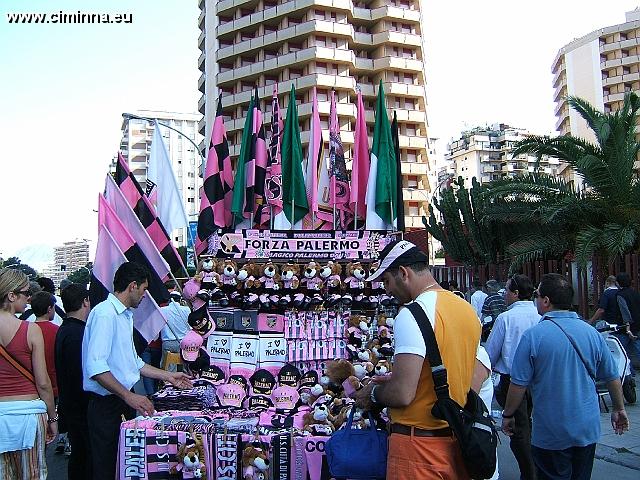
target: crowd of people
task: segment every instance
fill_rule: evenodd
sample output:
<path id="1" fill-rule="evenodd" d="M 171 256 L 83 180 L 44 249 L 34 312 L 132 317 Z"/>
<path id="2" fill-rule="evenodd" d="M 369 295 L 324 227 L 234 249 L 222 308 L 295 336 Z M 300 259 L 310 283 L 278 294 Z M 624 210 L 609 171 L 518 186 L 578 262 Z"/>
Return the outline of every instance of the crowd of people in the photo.
<path id="1" fill-rule="evenodd" d="M 523 479 L 590 479 L 596 444 L 600 436 L 599 403 L 594 383 L 604 381 L 612 400 L 611 425 L 620 435 L 629 428 L 619 376 L 603 337 L 590 325 L 599 320 L 629 324 L 624 345 L 637 355 L 640 314 L 640 294 L 631 288 L 628 274 L 610 277 L 595 314 L 586 322 L 573 311 L 573 288 L 566 277 L 556 274 L 544 274 L 536 286 L 526 275 L 512 275 L 503 285 L 496 280 L 473 281 L 468 292 L 461 292 L 456 281 L 438 282 L 431 272 L 426 255 L 408 241 L 391 242 L 381 253 L 380 267 L 367 281 L 382 280 L 387 293 L 404 305 L 415 302 L 422 308 L 433 330 L 447 372 L 450 397 L 463 406 L 470 388 L 477 391 L 490 411 L 494 400 L 502 407 L 502 431 L 510 437 L 510 445 Z M 155 391 L 157 380 L 185 389 L 192 385 L 186 374 L 157 368 L 163 357 L 180 349 L 180 341 L 189 330 L 187 319 L 190 309 L 182 304 L 179 292 L 171 290 L 171 301 L 161 308 L 167 321 L 156 345 L 135 346 L 132 309 L 138 306 L 148 287 L 148 274 L 142 266 L 127 261 L 118 268 L 113 279 L 114 293 L 97 305 L 90 305 L 89 293 L 85 285 L 66 282 L 57 298 L 49 278 L 33 283 L 19 269 L 0 269 L 0 425 L 0 478 L 46 479 L 45 446 L 54 441 L 60 432 L 68 432 L 68 479 L 114 479 L 121 418 L 152 414 L 155 408 L 147 396 Z M 418 320 L 408 308 L 401 308 L 394 323 L 395 354 L 392 374 L 377 378 L 353 394 L 362 408 L 387 408 L 391 419 L 387 479 L 468 479 L 457 440 L 448 424 L 431 413 L 436 397 L 427 351 Z M 133 387 L 144 376 L 146 394 L 134 394 Z M 494 392 L 493 371 L 499 379 Z"/>

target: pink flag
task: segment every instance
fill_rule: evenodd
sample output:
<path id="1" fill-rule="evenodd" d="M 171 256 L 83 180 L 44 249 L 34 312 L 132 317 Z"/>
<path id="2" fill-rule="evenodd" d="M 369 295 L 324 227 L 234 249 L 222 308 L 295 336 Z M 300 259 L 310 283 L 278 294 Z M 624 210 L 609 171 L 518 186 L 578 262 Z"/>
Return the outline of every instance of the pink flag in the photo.
<path id="1" fill-rule="evenodd" d="M 368 137 L 364 107 L 361 93 L 358 89 L 357 98 L 357 106 L 352 168 L 351 179 L 351 186 L 349 206 L 358 218 L 364 220 L 366 217 L 366 194 L 370 165 L 368 143 Z M 365 225 L 363 221 L 360 225 Z"/>
<path id="2" fill-rule="evenodd" d="M 116 241 L 105 225 L 100 225 L 95 260 L 92 271 L 90 294 L 92 298 L 92 306 L 106 299 L 109 293 L 113 293 L 113 283 L 114 275 L 119 266 L 128 260 Z M 166 323 L 166 321 L 152 295 L 146 294 L 142 299 L 139 305 L 133 311 L 134 326 L 145 339 L 149 342 L 156 338 Z"/>
<path id="3" fill-rule="evenodd" d="M 335 96 L 335 90 L 332 90 L 331 96 L 330 115 L 330 120 L 329 163 L 330 185 L 330 205 L 335 207 L 336 212 L 335 225 L 335 229 L 345 229 L 350 220 L 350 214 L 348 205 L 350 196 L 349 182 L 344 155 L 343 147 L 340 136 L 340 128 L 337 115 Z"/>

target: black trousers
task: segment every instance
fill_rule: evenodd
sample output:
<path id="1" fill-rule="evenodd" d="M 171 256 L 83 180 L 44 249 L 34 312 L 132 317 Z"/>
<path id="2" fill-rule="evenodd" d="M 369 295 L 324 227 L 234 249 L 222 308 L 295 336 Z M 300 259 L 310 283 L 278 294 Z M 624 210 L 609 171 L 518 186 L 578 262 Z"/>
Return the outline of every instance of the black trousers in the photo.
<path id="1" fill-rule="evenodd" d="M 510 438 L 510 447 L 517 462 L 520 470 L 521 478 L 525 480 L 537 480 L 536 469 L 531 449 L 531 424 L 532 402 L 531 396 L 529 390 L 527 389 L 521 403 L 514 413 L 514 418 L 515 424 L 514 433 Z M 496 399 L 500 405 L 504 408 L 510 380 L 510 375 L 501 374 L 498 388 L 496 391 Z"/>
<path id="2" fill-rule="evenodd" d="M 121 399 L 115 395 L 102 396 L 95 394 L 90 394 L 87 416 L 89 431 L 93 476 L 93 480 L 113 480 L 116 474 L 119 433 L 123 415 L 128 419 L 134 418 L 135 412 Z"/>
<path id="3" fill-rule="evenodd" d="M 86 415 L 75 417 L 71 417 L 67 415 L 65 422 L 68 434 L 68 438 L 71 448 L 71 454 L 68 460 L 68 480 L 90 480 L 93 478 L 92 473 L 92 464 L 89 431 Z"/>
<path id="4" fill-rule="evenodd" d="M 540 448 L 533 446 L 532 449 L 533 456 L 538 470 L 538 480 L 589 480 L 591 477 L 596 447 L 596 443 L 583 447 L 572 447 L 562 450 L 549 450 Z"/>

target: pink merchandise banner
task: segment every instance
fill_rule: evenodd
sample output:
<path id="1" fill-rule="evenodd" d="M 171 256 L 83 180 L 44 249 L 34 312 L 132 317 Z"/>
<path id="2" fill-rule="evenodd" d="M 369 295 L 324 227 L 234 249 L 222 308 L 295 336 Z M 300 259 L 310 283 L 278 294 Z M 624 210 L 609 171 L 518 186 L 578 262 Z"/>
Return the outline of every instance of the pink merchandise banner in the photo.
<path id="1" fill-rule="evenodd" d="M 237 231 L 221 234 L 215 233 L 210 237 L 208 254 L 228 258 L 275 259 L 312 260 L 318 261 L 329 260 L 375 260 L 387 244 L 399 237 L 400 233 L 371 231 L 282 231 L 260 230 L 235 230 Z"/>

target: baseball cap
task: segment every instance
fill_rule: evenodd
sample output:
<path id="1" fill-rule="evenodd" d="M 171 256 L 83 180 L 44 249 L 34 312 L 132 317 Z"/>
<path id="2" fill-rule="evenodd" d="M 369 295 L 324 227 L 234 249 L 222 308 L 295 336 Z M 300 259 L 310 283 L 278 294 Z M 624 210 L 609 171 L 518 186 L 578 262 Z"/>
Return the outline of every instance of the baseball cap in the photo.
<path id="1" fill-rule="evenodd" d="M 188 317 L 188 322 L 191 327 L 204 338 L 208 336 L 215 328 L 215 326 L 212 321 L 207 310 L 206 304 L 197 309 L 191 312 Z"/>
<path id="2" fill-rule="evenodd" d="M 210 368 L 202 372 L 201 377 L 202 380 L 205 380 L 215 385 L 221 384 L 225 382 L 225 374 L 221 368 L 216 365 L 212 365 Z"/>
<path id="3" fill-rule="evenodd" d="M 192 330 L 190 330 L 181 341 L 180 345 L 183 357 L 186 361 L 191 362 L 195 361 L 198 357 L 199 351 L 203 343 L 203 338 L 199 334 Z"/>
<path id="4" fill-rule="evenodd" d="M 234 375 L 230 375 L 228 382 L 230 384 L 236 384 L 242 387 L 245 392 L 248 391 L 248 382 L 246 378 L 242 375 L 238 374 L 232 374 Z"/>
<path id="5" fill-rule="evenodd" d="M 299 400 L 300 396 L 296 389 L 293 387 L 284 385 L 286 386 L 281 386 L 273 390 L 271 397 L 272 400 L 276 409 L 284 409 L 286 410 L 293 409 Z"/>
<path id="6" fill-rule="evenodd" d="M 287 385 L 285 386 L 297 387 L 301 375 L 299 370 L 293 365 L 288 363 L 283 366 L 278 374 L 278 382 L 280 386 Z"/>
<path id="7" fill-rule="evenodd" d="M 309 370 L 303 374 L 300 380 L 300 387 L 312 387 L 319 383 L 319 379 L 318 374 L 315 370 Z"/>
<path id="8" fill-rule="evenodd" d="M 275 386 L 276 380 L 273 374 L 265 369 L 258 369 L 250 378 L 250 383 L 252 387 L 252 391 L 255 393 L 267 395 L 271 394 L 271 393 Z"/>
<path id="9" fill-rule="evenodd" d="M 246 395 L 244 389 L 239 385 L 235 383 L 228 383 L 217 387 L 216 394 L 221 405 L 225 406 L 240 407 Z"/>
<path id="10" fill-rule="evenodd" d="M 426 254 L 419 249 L 414 243 L 404 240 L 395 241 L 387 245 L 380 254 L 380 265 L 378 269 L 365 280 L 369 282 L 378 279 L 386 270 L 421 262 L 428 262 L 429 260 Z"/>
<path id="11" fill-rule="evenodd" d="M 249 397 L 248 402 L 248 408 L 252 410 L 264 410 L 268 409 L 273 406 L 273 402 L 272 402 L 271 398 L 265 395 L 254 395 Z"/>

